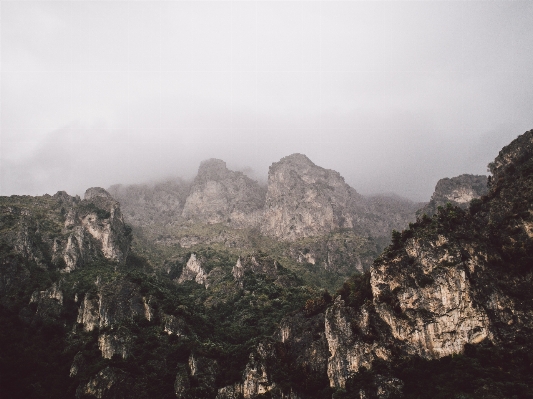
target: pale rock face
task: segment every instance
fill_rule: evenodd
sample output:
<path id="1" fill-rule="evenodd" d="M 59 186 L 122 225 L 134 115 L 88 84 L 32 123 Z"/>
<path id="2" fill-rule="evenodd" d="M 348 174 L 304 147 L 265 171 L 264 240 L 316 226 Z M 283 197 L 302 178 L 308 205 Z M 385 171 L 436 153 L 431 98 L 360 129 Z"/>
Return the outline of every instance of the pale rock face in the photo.
<path id="1" fill-rule="evenodd" d="M 87 189 L 84 195 L 84 199 L 87 200 L 91 200 L 97 198 L 102 198 L 109 199 L 113 200 L 112 196 L 104 189 L 99 187 L 93 187 L 88 189 Z"/>
<path id="2" fill-rule="evenodd" d="M 242 289 L 242 280 L 244 276 L 244 268 L 241 261 L 241 258 L 239 257 L 235 265 L 232 270 L 232 273 L 236 282 L 238 282 Z"/>
<path id="3" fill-rule="evenodd" d="M 36 303 L 37 305 L 36 315 L 41 316 L 59 316 L 62 309 L 63 303 L 63 293 L 60 289 L 58 284 L 54 283 L 50 289 L 43 291 L 37 291 L 32 294 L 30 301 L 30 303 Z"/>
<path id="4" fill-rule="evenodd" d="M 83 324 L 84 331 L 90 331 L 94 330 L 94 328 L 99 326 L 99 302 L 97 298 L 92 298 L 88 296 L 90 295 L 85 295 L 78 312 L 77 323 Z"/>
<path id="5" fill-rule="evenodd" d="M 408 272 L 401 272 L 397 267 L 394 260 L 376 266 L 371 269 L 371 282 L 375 307 L 378 314 L 391 328 L 392 333 L 395 338 L 406 343 L 409 352 L 428 359 L 433 359 L 462 352 L 465 344 L 477 344 L 486 338 L 492 339 L 487 312 L 474 301 L 472 289 L 466 274 L 468 268 L 477 266 L 465 264 L 461 261 L 460 252 L 444 236 L 439 236 L 435 242 L 427 242 L 411 238 L 406 247 L 406 252 L 417 260 L 423 276 L 418 277 L 419 283 L 414 285 Z M 397 315 L 400 310 L 403 316 Z M 389 301 L 395 302 L 393 307 Z"/>
<path id="6" fill-rule="evenodd" d="M 315 265 L 316 261 L 313 253 L 309 252 L 308 253 L 304 253 L 300 252 L 298 256 L 297 261 L 299 263 L 307 263 Z"/>
<path id="7" fill-rule="evenodd" d="M 206 281 L 207 275 L 205 271 L 202 267 L 202 265 L 200 261 L 194 252 L 189 259 L 187 263 L 182 272 L 181 276 L 179 277 L 177 282 L 180 283 L 193 280 L 200 284 L 205 285 Z"/>
<path id="8" fill-rule="evenodd" d="M 103 334 L 99 336 L 98 341 L 99 349 L 101 350 L 103 358 L 110 359 L 116 354 L 120 355 L 125 360 L 128 356 L 129 347 L 130 343 L 130 338 L 116 334 Z"/>
<path id="9" fill-rule="evenodd" d="M 264 199 L 264 189 L 257 183 L 240 172 L 235 172 L 227 169 L 225 162 L 217 159 L 211 159 L 201 163 L 198 174 L 193 183 L 190 193 L 185 202 L 182 214 L 183 218 L 198 220 L 211 224 L 228 222 L 233 225 L 243 227 L 249 227 L 257 224 L 260 220 Z"/>
<path id="10" fill-rule="evenodd" d="M 69 210 L 65 218 L 64 227 L 67 234 L 63 244 L 57 239 L 54 243 L 53 250 L 55 260 L 59 255 L 64 261 L 65 265 L 64 272 L 70 272 L 82 266 L 92 259 L 97 259 L 100 253 L 107 259 L 119 263 L 123 263 L 128 255 L 131 238 L 127 232 L 119 204 L 104 189 L 96 187 L 87 190 L 83 201 L 76 202 L 77 206 Z"/>
<path id="11" fill-rule="evenodd" d="M 232 271 L 235 282 L 243 289 L 244 277 L 245 273 L 261 274 L 266 276 L 277 281 L 274 283 L 283 285 L 291 282 L 285 281 L 279 276 L 278 271 L 279 264 L 273 259 L 269 257 L 262 257 L 258 255 L 248 255 L 242 258 L 240 256 L 232 270 Z"/>
<path id="12" fill-rule="evenodd" d="M 261 344 L 259 344 L 255 353 L 250 354 L 249 362 L 248 363 L 243 374 L 243 390 L 242 392 L 245 399 L 253 398 L 258 395 L 267 393 L 275 388 L 275 383 L 271 382 L 267 373 L 266 360 L 269 356 L 272 356 L 268 348 Z"/>
<path id="13" fill-rule="evenodd" d="M 272 165 L 269 170 L 267 195 L 266 200 L 264 222 L 260 227 L 263 234 L 290 241 L 303 237 L 321 235 L 339 228 L 354 228 L 354 222 L 352 208 L 354 199 L 360 197 L 355 191 L 345 183 L 343 179 L 337 172 L 318 167 L 303 154 L 293 154 Z"/>
<path id="14" fill-rule="evenodd" d="M 184 336 L 185 323 L 183 319 L 172 315 L 163 315 L 164 325 L 164 331 L 169 335 L 173 334 L 179 336 Z"/>
<path id="15" fill-rule="evenodd" d="M 388 351 L 377 343 L 367 343 L 355 334 L 353 330 L 353 324 L 357 325 L 359 331 L 363 334 L 368 334 L 369 322 L 368 311 L 365 307 L 361 308 L 358 314 L 352 309 L 345 306 L 344 301 L 338 297 L 333 305 L 327 311 L 325 317 L 325 333 L 331 355 L 328 360 L 327 372 L 331 387 L 340 388 L 344 388 L 347 380 L 350 375 L 358 371 L 361 366 L 370 369 L 374 359 L 379 358 L 386 360 L 390 355 Z"/>
<path id="16" fill-rule="evenodd" d="M 79 398 L 86 394 L 100 399 L 111 397 L 115 397 L 114 392 L 117 386 L 123 384 L 126 379 L 124 372 L 110 367 L 106 367 L 88 381 L 88 383 L 78 388 L 76 393 L 76 397 Z"/>
<path id="17" fill-rule="evenodd" d="M 106 285 L 98 285 L 98 293 L 94 297 L 86 294 L 79 308 L 77 322 L 83 325 L 84 331 L 91 331 L 96 327 L 100 328 L 112 326 L 124 320 L 131 320 L 135 317 L 144 317 L 148 319 L 152 313 L 146 300 L 140 295 L 139 288 L 134 284 L 126 280 L 116 281 Z M 149 308 L 147 313 L 147 307 Z"/>
<path id="18" fill-rule="evenodd" d="M 85 238 L 85 231 L 82 226 L 76 226 L 72 228 L 72 232 L 68 237 L 67 242 L 63 251 L 62 256 L 66 266 L 63 270 L 66 272 L 70 272 L 82 266 L 86 261 L 89 254 L 94 253 L 91 243 Z"/>
<path id="19" fill-rule="evenodd" d="M 487 180 L 487 176 L 463 174 L 459 176 L 451 178 L 446 178 L 439 180 L 429 203 L 422 208 L 416 213 L 419 215 L 426 214 L 430 216 L 436 213 L 439 206 L 446 206 L 447 203 L 467 209 L 471 200 L 479 198 L 488 193 Z"/>

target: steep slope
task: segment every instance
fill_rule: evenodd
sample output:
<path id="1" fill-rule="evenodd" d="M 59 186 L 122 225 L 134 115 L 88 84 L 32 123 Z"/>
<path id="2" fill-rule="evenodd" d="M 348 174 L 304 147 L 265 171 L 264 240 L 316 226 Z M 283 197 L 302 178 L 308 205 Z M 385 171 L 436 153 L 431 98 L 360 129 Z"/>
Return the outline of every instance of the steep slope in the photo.
<path id="1" fill-rule="evenodd" d="M 0 390 L 3 398 L 95 398 L 214 397 L 218 389 L 239 379 L 241 370 L 246 364 L 248 354 L 257 342 L 270 336 L 283 316 L 301 307 L 308 298 L 317 294 L 316 290 L 302 285 L 302 281 L 278 262 L 262 253 L 235 255 L 221 249 L 204 248 L 177 259 L 168 259 L 164 270 L 154 270 L 148 261 L 129 247 L 132 232 L 123 224 L 119 204 L 103 188 L 88 189 L 83 200 L 60 192 L 54 196 L 30 197 L 0 197 Z M 63 257 L 73 255 L 72 245 L 81 256 L 69 267 Z"/>
<path id="2" fill-rule="evenodd" d="M 533 322 L 533 130 L 520 136 L 502 150 L 490 168 L 493 174 L 489 181 L 490 190 L 486 196 L 473 200 L 467 211 L 451 205 L 441 208 L 432 219 L 425 215 L 401 233 L 394 233 L 392 243 L 376 261 L 368 273 L 352 278 L 344 284 L 334 301 L 319 298 L 307 302 L 303 314 L 290 316 L 283 322 L 273 344 L 259 346 L 253 361 L 260 360 L 261 389 L 276 397 L 292 396 L 304 398 L 329 397 L 328 386 L 335 392 L 334 398 L 368 397 L 372 398 L 423 397 L 533 397 L 530 357 Z M 282 367 L 293 369 L 313 364 L 313 369 L 307 369 L 319 382 L 326 367 L 328 383 L 314 387 L 312 393 L 290 378 L 286 381 L 276 372 Z M 310 339 L 297 329 L 302 317 L 312 318 L 325 327 Z M 219 391 L 219 398 L 228 398 L 229 387 Z M 325 360 L 324 351 L 314 350 L 325 345 L 330 353 Z M 467 376 L 468 382 L 454 371 L 454 367 Z M 434 383 L 420 381 L 421 374 Z M 514 363 L 512 358 L 522 359 L 523 363 Z M 250 376 L 243 371 L 243 383 Z M 435 370 L 435 375 L 428 374 L 425 370 Z M 305 360 L 306 353 L 314 354 Z"/>
<path id="3" fill-rule="evenodd" d="M 451 178 L 446 178 L 439 180 L 429 203 L 419 210 L 416 214 L 421 216 L 424 214 L 431 216 L 436 213 L 439 206 L 444 206 L 448 203 L 463 209 L 467 209 L 471 200 L 480 198 L 488 193 L 488 189 L 487 185 L 488 181 L 487 176 L 463 174 L 459 176 Z"/>
<path id="4" fill-rule="evenodd" d="M 250 227 L 257 225 L 259 221 L 264 202 L 264 189 L 256 182 L 246 176 L 241 172 L 237 172 L 227 169 L 225 162 L 217 159 L 211 159 L 201 163 L 198 172 L 184 206 L 182 216 L 186 219 L 193 219 L 211 224 L 225 222 L 239 226 Z"/>
<path id="5" fill-rule="evenodd" d="M 338 172 L 317 166 L 303 154 L 293 154 L 270 166 L 264 220 L 260 230 L 264 234 L 282 240 L 294 241 L 298 238 L 323 235 L 339 229 L 353 229 L 356 233 L 376 237 L 388 236 L 393 229 L 401 229 L 414 219 L 415 206 L 412 202 L 384 196 L 365 198 L 348 185 Z"/>
<path id="6" fill-rule="evenodd" d="M 346 184 L 339 173 L 316 166 L 303 154 L 294 154 L 283 158 L 279 162 L 272 164 L 269 170 L 268 187 L 265 210 L 264 223 L 261 227 L 262 233 L 284 240 L 292 240 L 302 237 L 322 235 L 336 229 L 343 228 L 354 228 L 352 208 L 363 199 L 358 193 Z"/>

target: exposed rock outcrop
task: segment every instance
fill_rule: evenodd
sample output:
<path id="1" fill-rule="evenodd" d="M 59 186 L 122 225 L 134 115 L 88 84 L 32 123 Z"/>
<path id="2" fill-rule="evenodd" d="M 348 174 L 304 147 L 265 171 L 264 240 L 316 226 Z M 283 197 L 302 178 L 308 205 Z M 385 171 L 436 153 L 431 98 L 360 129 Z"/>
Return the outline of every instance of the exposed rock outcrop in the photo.
<path id="1" fill-rule="evenodd" d="M 183 208 L 182 216 L 187 219 L 194 219 L 211 224 L 225 222 L 240 226 L 253 226 L 259 223 L 264 201 L 265 191 L 258 183 L 246 176 L 241 172 L 237 172 L 227 169 L 225 162 L 217 159 L 210 159 L 201 163 L 197 174 Z"/>
<path id="2" fill-rule="evenodd" d="M 276 370 L 299 362 L 313 349 L 314 371 L 326 368 L 330 387 L 345 388 L 351 378 L 373 368 L 377 363 L 390 365 L 369 374 L 366 387 L 350 394 L 360 397 L 388 398 L 401 396 L 403 382 L 389 373 L 394 362 L 411 357 L 434 359 L 463 353 L 465 346 L 483 343 L 493 345 L 530 340 L 533 323 L 533 298 L 531 286 L 533 279 L 533 236 L 530 228 L 533 224 L 533 131 L 528 131 L 504 148 L 490 167 L 493 174 L 489 193 L 473 202 L 467 211 L 451 205 L 440 209 L 433 218 L 423 218 L 393 237 L 393 242 L 371 267 L 368 279 L 357 280 L 365 287 L 347 284 L 326 313 L 313 316 L 324 326 L 323 334 L 305 340 L 306 332 L 294 330 L 295 325 L 305 325 L 300 314 L 291 315 L 281 323 L 279 334 L 275 337 L 285 350 L 282 355 L 274 350 L 277 344 L 264 344 L 258 354 L 254 353 L 243 377 L 242 388 L 238 384 L 219 391 L 220 398 L 229 397 L 239 390 L 251 392 L 268 391 L 276 398 Z M 302 357 L 290 353 L 298 336 L 304 342 L 296 352 Z M 321 340 L 327 349 L 327 356 L 319 349 Z"/>
<path id="3" fill-rule="evenodd" d="M 410 221 L 414 220 L 415 204 L 409 201 L 389 196 L 378 196 L 366 198 L 358 193 L 344 181 L 344 179 L 338 172 L 317 166 L 303 154 L 292 154 L 273 164 L 269 170 L 264 219 L 261 229 L 261 233 L 283 240 L 293 241 L 299 238 L 324 235 L 339 229 L 354 229 L 357 233 L 376 236 L 389 236 L 391 230 L 404 227 Z"/>
<path id="4" fill-rule="evenodd" d="M 89 293 L 86 294 L 79 308 L 77 322 L 83 325 L 84 331 L 91 331 L 96 327 L 101 328 L 111 326 L 124 321 L 131 321 L 136 317 L 148 319 L 151 312 L 146 313 L 147 302 L 145 298 L 141 295 L 139 287 L 135 284 L 127 280 L 121 280 L 99 285 L 96 295 Z"/>
<path id="5" fill-rule="evenodd" d="M 434 192 L 429 203 L 417 211 L 417 215 L 421 215 L 425 214 L 431 216 L 436 213 L 439 206 L 446 206 L 447 203 L 467 209 L 471 200 L 479 198 L 488 193 L 488 189 L 487 184 L 488 180 L 487 176 L 481 175 L 476 175 L 464 174 L 456 177 L 439 179 Z"/>
<path id="6" fill-rule="evenodd" d="M 131 241 L 131 229 L 125 225 L 119 203 L 113 199 L 109 193 L 102 188 L 94 187 L 86 191 L 84 200 L 78 202 L 67 212 L 64 224 L 65 237 L 54 240 L 54 260 L 62 259 L 65 265 L 65 271 L 71 271 L 101 256 L 114 262 L 123 263 L 127 256 Z"/>
<path id="7" fill-rule="evenodd" d="M 164 323 L 164 330 L 167 334 L 171 335 L 173 334 L 179 336 L 185 336 L 185 323 L 183 319 L 179 317 L 172 315 L 161 315 Z"/>
<path id="8" fill-rule="evenodd" d="M 206 285 L 207 274 L 203 268 L 201 260 L 197 258 L 196 254 L 192 253 L 186 265 L 183 269 L 181 274 L 177 281 L 178 283 L 182 283 L 186 281 L 190 281 L 193 280 L 199 284 Z"/>
<path id="9" fill-rule="evenodd" d="M 352 209 L 356 201 L 362 201 L 362 197 L 346 184 L 338 172 L 317 166 L 303 154 L 294 154 L 283 158 L 279 162 L 272 164 L 269 170 L 264 222 L 261 226 L 262 233 L 284 240 L 293 240 L 297 238 L 326 234 L 333 230 L 341 228 L 354 228 L 355 222 Z"/>
<path id="10" fill-rule="evenodd" d="M 131 340 L 128 335 L 124 334 L 110 334 L 106 333 L 100 335 L 98 339 L 98 346 L 102 353 L 102 358 L 110 359 L 116 354 L 120 356 L 124 359 L 128 358 L 129 352 L 129 348 Z"/>
<path id="11" fill-rule="evenodd" d="M 61 312 L 63 305 L 63 293 L 56 282 L 48 290 L 42 291 L 37 291 L 33 293 L 31 297 L 30 304 L 33 303 L 37 306 L 35 315 L 39 317 L 49 318 L 47 317 L 55 318 L 59 316 Z"/>
<path id="12" fill-rule="evenodd" d="M 385 360 L 390 358 L 390 352 L 378 342 L 360 338 L 371 336 L 370 317 L 368 308 L 364 306 L 357 311 L 345 306 L 344 302 L 339 296 L 327 311 L 325 317 L 325 334 L 328 344 L 328 348 L 331 355 L 328 360 L 327 374 L 330 382 L 330 386 L 338 388 L 344 388 L 349 377 L 358 372 L 360 367 L 371 368 L 372 362 L 378 358 Z"/>

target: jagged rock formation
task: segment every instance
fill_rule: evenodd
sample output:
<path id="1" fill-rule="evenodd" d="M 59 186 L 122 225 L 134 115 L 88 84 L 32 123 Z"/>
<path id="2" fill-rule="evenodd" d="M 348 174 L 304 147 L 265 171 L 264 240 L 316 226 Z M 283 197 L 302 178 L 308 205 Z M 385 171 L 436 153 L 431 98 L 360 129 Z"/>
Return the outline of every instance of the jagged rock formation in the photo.
<path id="1" fill-rule="evenodd" d="M 316 351 L 315 361 L 327 366 L 329 385 L 336 388 L 346 388 L 350 379 L 379 362 L 392 365 L 401 358 L 412 356 L 428 359 L 435 359 L 463 353 L 465 345 L 475 345 L 488 341 L 495 345 L 528 340 L 533 326 L 533 298 L 531 287 L 533 276 L 533 207 L 533 188 L 533 131 L 528 131 L 504 148 L 490 166 L 493 174 L 488 195 L 472 202 L 468 211 L 449 205 L 432 218 L 424 218 L 393 238 L 393 243 L 375 262 L 368 275 L 353 286 L 347 284 L 325 313 L 315 316 L 324 326 L 324 334 L 308 339 L 298 353 L 309 353 L 310 347 L 323 345 L 325 339 L 329 356 L 325 359 L 322 351 Z M 389 374 L 393 367 L 389 366 L 371 375 L 371 390 L 352 392 L 362 397 L 386 398 L 401 394 L 403 382 Z M 282 323 L 277 340 L 283 344 L 295 337 L 289 325 L 299 324 L 302 316 L 293 315 Z M 263 371 L 254 377 L 256 385 L 268 380 L 270 389 L 276 385 L 275 369 L 264 359 Z M 307 302 L 311 315 L 321 301 Z M 285 364 L 294 364 L 294 355 L 284 359 Z"/>
<path id="2" fill-rule="evenodd" d="M 91 331 L 96 328 L 101 328 L 108 327 L 121 322 L 131 320 L 137 317 L 150 319 L 152 313 L 146 298 L 142 296 L 137 285 L 127 280 L 123 280 L 102 284 L 97 284 L 98 289 L 96 294 L 86 293 L 80 304 L 77 321 L 80 324 L 82 324 L 85 331 Z"/>
<path id="3" fill-rule="evenodd" d="M 199 284 L 205 284 L 206 282 L 207 275 L 202 267 L 201 260 L 196 258 L 196 254 L 192 253 L 186 265 L 177 281 L 178 283 L 182 283 L 186 281 L 194 280 Z"/>
<path id="4" fill-rule="evenodd" d="M 270 258 L 253 255 L 250 255 L 243 258 L 239 257 L 236 264 L 233 268 L 232 273 L 236 282 L 242 285 L 243 280 L 245 273 L 262 274 L 274 280 L 278 275 L 278 263 L 274 260 Z"/>
<path id="5" fill-rule="evenodd" d="M 54 283 L 49 289 L 42 291 L 35 291 L 32 295 L 30 300 L 30 304 L 35 304 L 37 307 L 35 313 L 35 315 L 41 318 L 53 317 L 58 317 L 62 309 L 63 305 L 63 293 L 59 288 L 58 284 Z"/>
<path id="6" fill-rule="evenodd" d="M 407 201 L 385 196 L 366 198 L 359 194 L 347 184 L 338 172 L 322 168 L 316 165 L 303 154 L 294 154 L 284 158 L 270 167 L 269 172 L 264 221 L 260 228 L 262 233 L 279 239 L 292 241 L 304 237 L 323 235 L 339 229 L 354 229 L 358 233 L 376 236 L 388 236 L 393 228 L 401 228 L 414 218 L 414 205 Z M 395 213 L 389 210 L 395 208 Z M 389 209 L 388 213 L 383 211 Z"/>
<path id="7" fill-rule="evenodd" d="M 247 227 L 256 225 L 259 221 L 264 202 L 264 189 L 256 182 L 246 176 L 241 172 L 237 172 L 227 169 L 225 162 L 217 159 L 210 159 L 201 163 L 198 172 L 184 206 L 182 216 L 187 219 L 194 219 L 211 224 L 224 222 Z"/>
<path id="8" fill-rule="evenodd" d="M 224 161 L 213 159 L 202 162 L 195 180 L 190 184 L 181 181 L 160 183 L 153 185 L 113 186 L 109 189 L 122 203 L 129 222 L 140 227 L 158 228 L 150 233 L 158 243 L 169 245 L 179 244 L 184 247 L 221 242 L 231 246 L 231 242 L 239 241 L 239 237 L 232 238 L 229 231 L 217 237 L 203 237 L 196 233 L 179 236 L 184 232 L 175 232 L 170 226 L 183 223 L 187 226 L 204 224 L 222 224 L 239 229 L 260 228 L 261 233 L 279 239 L 292 241 L 302 237 L 319 236 L 341 229 L 355 229 L 358 234 L 388 237 L 393 228 L 400 229 L 414 219 L 414 214 L 419 205 L 398 197 L 382 195 L 367 198 L 359 194 L 345 182 L 338 172 L 318 167 L 303 154 L 292 154 L 270 166 L 267 189 L 241 173 L 229 170 Z"/>
<path id="9" fill-rule="evenodd" d="M 345 387 L 347 379 L 358 371 L 360 367 L 370 368 L 374 360 L 378 358 L 388 360 L 391 356 L 390 351 L 378 342 L 369 342 L 359 338 L 371 335 L 369 309 L 364 306 L 356 312 L 353 308 L 347 307 L 341 298 L 337 297 L 333 305 L 327 311 L 325 315 L 325 334 L 330 354 L 327 363 L 327 370 L 330 386 L 335 387 Z"/>
<path id="10" fill-rule="evenodd" d="M 128 252 L 131 240 L 130 231 L 126 227 L 120 209 L 120 204 L 112 198 L 108 192 L 101 188 L 91 188 L 86 191 L 84 199 L 68 211 L 65 222 L 65 229 L 72 232 L 68 235 L 66 244 L 62 253 L 63 259 L 66 265 L 66 271 L 71 271 L 83 265 L 88 259 L 96 257 L 100 250 L 106 259 L 120 263 L 124 262 Z M 57 252 L 62 243 L 59 239 L 53 242 Z"/>
<path id="11" fill-rule="evenodd" d="M 318 167 L 302 154 L 295 154 L 282 158 L 279 162 L 272 164 L 269 170 L 268 188 L 266 200 L 264 222 L 261 227 L 262 233 L 284 240 L 292 240 L 302 237 L 321 235 L 340 228 L 353 228 L 355 223 L 352 209 L 356 202 L 362 202 L 362 197 L 346 184 L 338 172 Z"/>
<path id="12" fill-rule="evenodd" d="M 98 339 L 99 350 L 100 348 L 103 358 L 110 359 L 116 354 L 120 356 L 124 359 L 128 358 L 129 352 L 129 348 L 131 339 L 128 335 L 118 334 L 101 334 Z"/>
<path id="13" fill-rule="evenodd" d="M 53 196 L 32 197 L 14 196 L 3 199 L 0 208 L 2 220 L 2 230 L 1 241 L 7 248 L 12 248 L 20 259 L 14 257 L 2 258 L 3 266 L 0 272 L 0 293 L 6 291 L 12 285 L 28 277 L 28 271 L 24 263 L 29 262 L 44 270 L 55 267 L 67 272 L 74 270 L 99 259 L 106 259 L 122 265 L 127 257 L 131 240 L 130 229 L 124 223 L 118 202 L 114 201 L 106 191 L 100 188 L 87 189 L 85 200 L 70 196 L 64 192 L 59 192 Z"/>
<path id="14" fill-rule="evenodd" d="M 446 206 L 447 203 L 467 209 L 471 200 L 480 198 L 488 193 L 488 189 L 487 184 L 488 180 L 487 176 L 464 174 L 456 177 L 439 179 L 434 192 L 429 203 L 416 212 L 420 216 L 424 214 L 431 216 L 436 213 L 439 206 Z"/>

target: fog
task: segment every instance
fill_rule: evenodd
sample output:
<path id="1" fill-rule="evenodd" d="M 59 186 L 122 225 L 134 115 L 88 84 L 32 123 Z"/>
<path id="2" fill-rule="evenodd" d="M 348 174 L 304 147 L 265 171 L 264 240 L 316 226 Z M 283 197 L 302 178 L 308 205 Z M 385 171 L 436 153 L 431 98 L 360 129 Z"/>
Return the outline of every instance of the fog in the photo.
<path id="1" fill-rule="evenodd" d="M 14 2 L 1 0 L 0 165 L 0 195 L 54 193 L 59 190 L 80 195 L 87 187 L 137 183 L 177 176 L 192 178 L 202 160 L 213 157 L 225 160 L 231 169 L 244 171 L 255 179 L 266 180 L 269 165 L 292 152 L 304 153 L 318 165 L 339 171 L 350 185 L 363 194 L 393 192 L 414 200 L 428 200 L 438 179 L 466 173 L 486 174 L 486 166 L 504 145 L 533 126 L 533 1 L 444 2 L 362 1 L 339 2 L 321 1 L 216 2 L 99 1 Z"/>

